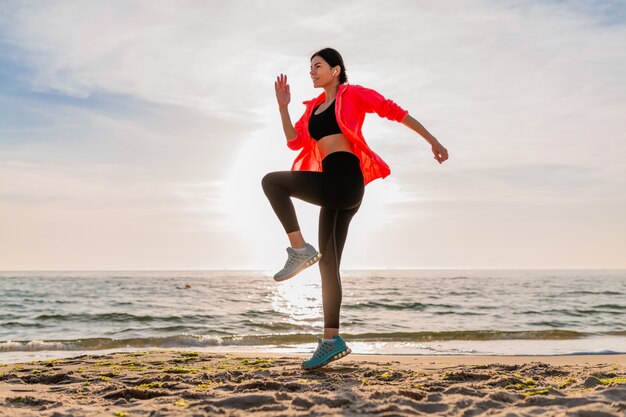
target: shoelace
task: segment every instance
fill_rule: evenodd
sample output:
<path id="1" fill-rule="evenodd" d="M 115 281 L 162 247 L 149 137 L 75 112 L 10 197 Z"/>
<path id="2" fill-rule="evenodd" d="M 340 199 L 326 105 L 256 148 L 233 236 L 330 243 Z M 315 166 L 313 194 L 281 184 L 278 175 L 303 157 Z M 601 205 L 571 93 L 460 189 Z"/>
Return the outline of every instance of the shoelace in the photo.
<path id="1" fill-rule="evenodd" d="M 294 253 L 292 254 L 290 254 L 285 264 L 285 267 L 291 266 L 297 262 L 297 261 L 305 259 L 308 256 L 304 254 L 300 254 Z"/>
<path id="2" fill-rule="evenodd" d="M 288 258 L 287 263 L 286 261 L 285 267 L 291 266 L 296 262 L 296 258 L 295 257 L 290 255 Z"/>
<path id="3" fill-rule="evenodd" d="M 314 354 L 313 355 L 314 358 L 318 358 L 327 354 L 333 351 L 334 342 L 325 342 L 321 341 L 323 342 L 318 342 L 318 346 Z"/>

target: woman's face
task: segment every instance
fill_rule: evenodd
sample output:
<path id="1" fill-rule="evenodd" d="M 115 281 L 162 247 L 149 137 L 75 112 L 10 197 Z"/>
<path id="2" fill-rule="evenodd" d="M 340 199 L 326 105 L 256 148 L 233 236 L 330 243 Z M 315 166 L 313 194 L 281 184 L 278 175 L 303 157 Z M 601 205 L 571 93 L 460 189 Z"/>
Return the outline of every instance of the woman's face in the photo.
<path id="1" fill-rule="evenodd" d="M 339 77 L 340 70 L 340 66 L 332 67 L 322 58 L 319 56 L 315 56 L 311 61 L 310 71 L 310 75 L 313 82 L 314 87 L 322 87 L 332 82 Z"/>

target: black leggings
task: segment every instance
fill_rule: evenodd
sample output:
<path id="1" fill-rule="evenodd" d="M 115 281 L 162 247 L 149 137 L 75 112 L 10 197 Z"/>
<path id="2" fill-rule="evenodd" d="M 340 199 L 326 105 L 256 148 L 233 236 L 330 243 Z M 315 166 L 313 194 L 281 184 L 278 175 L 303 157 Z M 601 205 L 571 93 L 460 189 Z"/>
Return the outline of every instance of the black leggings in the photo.
<path id="1" fill-rule="evenodd" d="M 351 152 L 341 151 L 329 154 L 322 161 L 322 172 L 304 171 L 283 171 L 267 173 L 262 180 L 263 189 L 287 234 L 300 230 L 291 196 L 321 207 L 319 221 L 319 250 L 322 255 L 319 264 L 322 281 L 322 293 L 325 328 L 339 328 L 339 320 L 342 292 L 339 267 L 350 221 L 359 208 L 364 194 L 364 181 L 358 157 Z"/>

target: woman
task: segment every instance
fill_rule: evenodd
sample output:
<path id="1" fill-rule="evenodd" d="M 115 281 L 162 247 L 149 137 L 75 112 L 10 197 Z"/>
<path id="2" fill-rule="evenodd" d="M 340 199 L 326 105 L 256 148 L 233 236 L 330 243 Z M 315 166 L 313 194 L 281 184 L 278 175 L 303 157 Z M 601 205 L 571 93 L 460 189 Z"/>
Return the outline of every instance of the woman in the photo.
<path id="1" fill-rule="evenodd" d="M 275 90 L 288 148 L 301 151 L 293 163 L 291 171 L 271 172 L 263 177 L 262 187 L 291 242 L 285 267 L 273 277 L 277 282 L 289 279 L 318 261 L 321 274 L 324 318 L 324 339 L 318 337 L 318 346 L 312 358 L 301 365 L 305 369 L 318 368 L 351 352 L 339 334 L 339 317 L 342 294 L 340 275 L 340 261 L 350 221 L 360 207 L 365 185 L 375 179 L 386 177 L 390 172 L 388 165 L 370 149 L 362 135 L 361 129 L 366 113 L 376 112 L 379 116 L 400 122 L 417 132 L 430 143 L 435 158 L 440 164 L 448 158 L 447 150 L 417 121 L 398 105 L 373 90 L 347 83 L 346 69 L 339 53 L 331 48 L 324 48 L 311 56 L 310 74 L 315 88 L 323 88 L 324 92 L 315 99 L 304 102 L 306 111 L 293 127 L 289 114 L 290 92 L 286 75 L 280 74 L 275 83 Z M 291 197 L 321 206 L 318 235 L 320 252 L 304 240 L 299 227 Z"/>

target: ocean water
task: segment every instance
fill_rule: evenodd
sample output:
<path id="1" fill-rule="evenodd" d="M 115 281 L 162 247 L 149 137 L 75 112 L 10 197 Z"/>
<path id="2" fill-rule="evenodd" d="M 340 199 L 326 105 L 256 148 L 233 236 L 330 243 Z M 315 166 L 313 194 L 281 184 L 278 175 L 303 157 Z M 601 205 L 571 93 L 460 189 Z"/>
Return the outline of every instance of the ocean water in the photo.
<path id="1" fill-rule="evenodd" d="M 185 348 L 200 351 L 232 351 L 300 353 L 312 352 L 323 329 L 321 288 L 318 269 L 314 267 L 283 283 L 274 283 L 271 271 L 61 272 L 0 272 L 0 363 L 123 350 Z M 626 353 L 626 270 L 372 270 L 368 271 L 342 271 L 343 302 L 341 312 L 341 333 L 355 354 L 456 355 L 534 355 Z"/>

